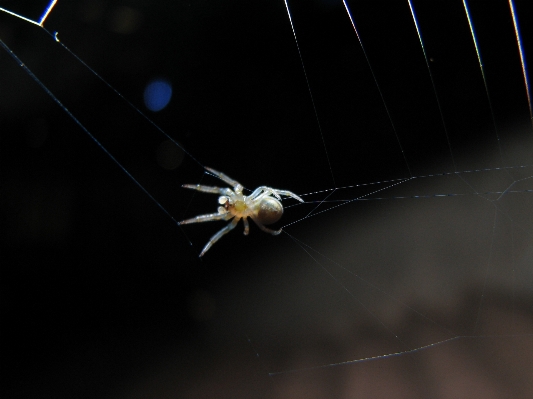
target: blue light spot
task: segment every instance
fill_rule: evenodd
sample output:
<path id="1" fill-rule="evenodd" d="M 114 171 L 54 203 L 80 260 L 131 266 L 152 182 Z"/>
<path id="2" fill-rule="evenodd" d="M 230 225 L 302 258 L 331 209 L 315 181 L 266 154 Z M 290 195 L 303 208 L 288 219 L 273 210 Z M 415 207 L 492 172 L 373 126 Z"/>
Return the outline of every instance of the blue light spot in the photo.
<path id="1" fill-rule="evenodd" d="M 157 79 L 150 82 L 146 87 L 144 93 L 144 101 L 147 108 L 153 112 L 157 112 L 161 110 L 167 106 L 171 98 L 172 94 L 172 89 L 171 85 L 168 81 L 161 79 Z"/>

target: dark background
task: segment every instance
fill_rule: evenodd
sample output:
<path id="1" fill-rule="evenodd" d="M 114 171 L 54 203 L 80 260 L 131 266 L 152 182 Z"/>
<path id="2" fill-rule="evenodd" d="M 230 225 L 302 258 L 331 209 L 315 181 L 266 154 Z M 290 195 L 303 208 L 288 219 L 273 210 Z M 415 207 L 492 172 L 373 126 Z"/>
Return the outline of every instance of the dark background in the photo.
<path id="1" fill-rule="evenodd" d="M 471 1 L 493 111 L 492 115 L 461 2 L 414 2 L 446 125 L 447 139 L 407 2 L 349 2 L 352 13 L 394 125 L 394 132 L 369 67 L 341 3 L 332 1 L 290 1 L 290 5 L 305 69 L 304 73 L 283 1 L 60 1 L 44 25 L 68 47 L 199 161 L 179 151 L 170 155 L 182 160 L 179 167 L 169 171 L 158 164 L 158 150 L 168 139 L 40 28 L 0 13 L 0 37 L 70 111 L 176 220 L 215 210 L 215 197 L 180 189 L 183 183 L 219 184 L 214 178 L 203 175 L 202 164 L 221 170 L 251 189 L 264 184 L 303 194 L 348 185 L 436 173 L 531 164 L 529 113 L 508 3 Z M 267 377 L 275 361 L 300 344 L 287 340 L 257 348 L 242 321 L 246 313 L 229 297 L 232 289 L 260 279 L 265 269 L 280 270 L 282 262 L 264 261 L 265 254 L 275 253 L 285 260 L 297 245 L 286 236 L 271 238 L 252 226 L 250 237 L 242 237 L 240 225 L 198 261 L 198 252 L 221 224 L 178 227 L 2 49 L 0 53 L 0 205 L 2 309 L 2 397 L 12 397 L 238 397 L 281 397 L 283 383 Z M 161 76 L 173 84 L 173 99 L 165 110 L 154 114 L 144 108 L 142 95 L 147 82 Z M 526 54 L 532 54 L 532 33 L 523 2 L 516 2 Z M 41 7 L 29 2 L 2 1 L 0 5 L 38 20 Z M 326 222 L 317 218 L 312 224 L 296 224 L 289 232 L 297 237 L 326 229 Z M 314 204 L 287 209 L 282 223 L 290 223 L 312 211 Z M 515 157 L 515 141 L 523 140 L 526 155 Z M 531 227 L 521 234 L 526 249 L 531 243 Z M 281 308 L 295 302 L 296 298 L 279 299 Z M 329 381 L 337 381 L 343 373 L 335 368 Z M 346 221 L 332 216 L 339 223 L 331 231 L 342 229 Z M 338 192 L 354 198 L 365 192 Z M 377 211 L 373 203 L 359 213 Z M 421 193 L 447 192 L 433 187 Z M 350 359 L 340 348 L 339 361 Z M 499 143 L 494 132 L 493 117 L 498 127 Z M 169 380 L 173 389 L 160 393 Z M 320 201 L 326 194 L 315 194 L 311 199 Z M 529 311 L 531 302 L 519 302 Z M 400 151 L 395 130 L 406 156 Z M 256 360 L 257 353 L 269 360 Z"/>

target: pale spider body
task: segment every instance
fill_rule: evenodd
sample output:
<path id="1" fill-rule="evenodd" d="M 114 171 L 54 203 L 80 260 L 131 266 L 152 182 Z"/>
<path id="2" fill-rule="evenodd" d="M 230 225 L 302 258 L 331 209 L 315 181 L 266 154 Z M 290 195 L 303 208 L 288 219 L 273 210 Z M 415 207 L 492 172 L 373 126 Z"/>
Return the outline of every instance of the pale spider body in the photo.
<path id="1" fill-rule="evenodd" d="M 231 222 L 213 236 L 211 238 L 205 246 L 199 256 L 203 256 L 211 247 L 215 243 L 225 234 L 232 230 L 242 218 L 244 226 L 244 234 L 248 236 L 249 230 L 248 218 L 251 218 L 260 229 L 272 235 L 277 235 L 281 233 L 281 229 L 277 230 L 273 230 L 266 227 L 264 225 L 272 224 L 279 220 L 283 214 L 283 207 L 281 203 L 281 196 L 286 196 L 291 197 L 301 202 L 305 202 L 300 197 L 289 191 L 276 189 L 265 186 L 261 186 L 256 189 L 248 196 L 243 195 L 243 187 L 240 183 L 224 174 L 213 169 L 205 167 L 205 169 L 232 187 L 234 189 L 210 186 L 186 184 L 182 187 L 209 193 L 220 194 L 218 201 L 219 205 L 217 213 L 200 215 L 190 219 L 179 222 L 180 225 L 187 224 L 220 220 L 231 220 Z"/>

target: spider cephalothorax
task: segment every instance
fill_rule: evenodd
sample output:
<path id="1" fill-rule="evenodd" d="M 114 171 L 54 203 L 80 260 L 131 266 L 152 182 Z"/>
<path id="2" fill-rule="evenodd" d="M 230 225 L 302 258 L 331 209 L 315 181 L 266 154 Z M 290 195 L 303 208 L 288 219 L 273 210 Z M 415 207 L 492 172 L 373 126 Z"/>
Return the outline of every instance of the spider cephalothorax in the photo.
<path id="1" fill-rule="evenodd" d="M 222 173 L 206 167 L 205 169 L 229 185 L 234 189 L 209 186 L 185 184 L 183 187 L 209 193 L 221 194 L 218 200 L 220 206 L 217 213 L 201 215 L 196 217 L 179 222 L 180 225 L 201 222 L 220 220 L 233 220 L 212 237 L 205 246 L 200 254 L 200 257 L 204 255 L 211 246 L 225 234 L 234 228 L 242 218 L 244 226 L 244 234 L 248 236 L 249 230 L 248 216 L 252 219 L 258 227 L 264 231 L 273 235 L 279 234 L 281 230 L 272 230 L 264 226 L 270 224 L 274 223 L 280 219 L 283 213 L 283 207 L 281 203 L 281 195 L 291 197 L 301 202 L 305 202 L 300 197 L 290 191 L 275 189 L 261 185 L 248 196 L 244 196 L 242 192 L 244 187 L 241 184 Z"/>

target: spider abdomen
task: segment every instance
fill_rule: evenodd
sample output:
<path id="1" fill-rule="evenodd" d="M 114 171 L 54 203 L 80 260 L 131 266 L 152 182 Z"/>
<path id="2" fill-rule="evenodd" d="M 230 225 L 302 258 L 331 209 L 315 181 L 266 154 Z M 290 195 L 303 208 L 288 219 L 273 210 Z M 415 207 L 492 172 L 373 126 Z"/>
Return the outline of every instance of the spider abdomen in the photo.
<path id="1" fill-rule="evenodd" d="M 270 224 L 274 223 L 279 220 L 282 216 L 283 212 L 283 208 L 280 202 L 276 199 L 268 196 L 263 198 L 257 206 L 255 214 L 259 222 L 263 224 Z"/>

